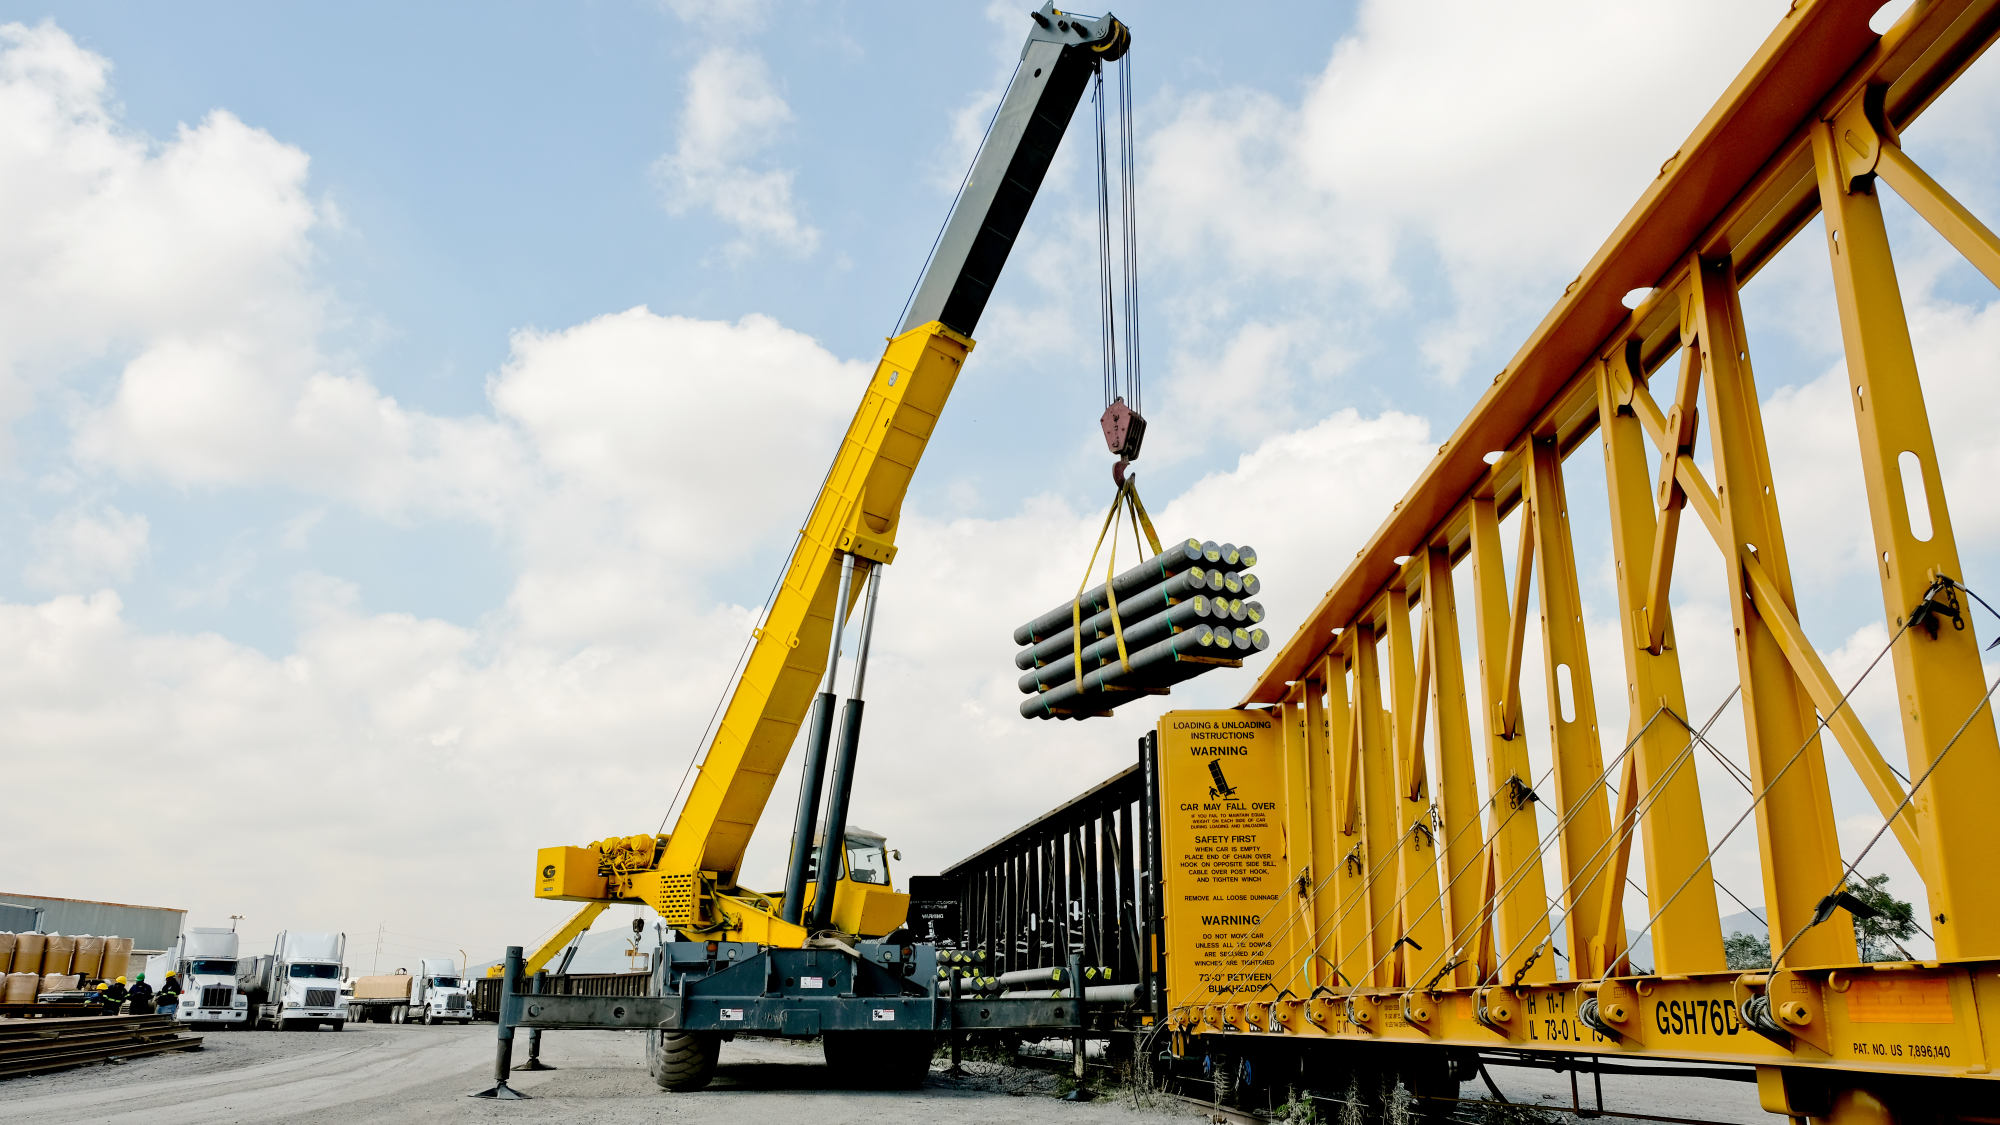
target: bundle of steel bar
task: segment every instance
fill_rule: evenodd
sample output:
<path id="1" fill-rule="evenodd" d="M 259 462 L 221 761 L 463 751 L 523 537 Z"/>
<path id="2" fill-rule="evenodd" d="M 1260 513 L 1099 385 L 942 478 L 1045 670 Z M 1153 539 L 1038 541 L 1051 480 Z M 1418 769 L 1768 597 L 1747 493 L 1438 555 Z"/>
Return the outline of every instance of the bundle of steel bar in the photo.
<path id="1" fill-rule="evenodd" d="M 1232 597 L 1244 595 L 1245 588 L 1239 578 L 1233 586 L 1227 576 L 1252 567 L 1257 560 L 1254 549 L 1189 539 L 1114 577 L 1109 583 L 1097 585 L 1014 630 L 1015 644 L 1029 646 L 1071 630 L 1078 612 L 1086 618 L 1110 611 L 1115 597 L 1123 617 L 1125 601 L 1176 576 L 1199 570 L 1201 583 L 1212 593 L 1227 589 Z M 1255 587 L 1246 592 L 1254 597 Z"/>
<path id="2" fill-rule="evenodd" d="M 1268 648 L 1269 637 L 1261 627 L 1264 609 L 1254 598 L 1262 583 L 1246 569 L 1258 560 L 1253 548 L 1189 539 L 1016 629 L 1014 637 L 1023 646 L 1014 663 L 1025 672 L 1016 682 L 1021 692 L 1036 697 L 1022 703 L 1021 714 L 1033 718 L 1076 718 L 1109 714 L 1117 705 L 1143 694 L 1166 694 L 1171 686 L 1217 667 L 1240 667 L 1242 656 Z"/>
<path id="3" fill-rule="evenodd" d="M 1170 687 L 1219 666 L 1240 667 L 1241 656 L 1267 649 L 1271 639 L 1264 628 L 1229 628 L 1197 624 L 1119 659 L 1116 654 L 1094 670 L 1088 668 L 1080 681 L 1073 677 L 1023 702 L 1019 710 L 1025 718 L 1075 718 L 1109 714 L 1113 708 L 1141 694 L 1165 694 Z"/>

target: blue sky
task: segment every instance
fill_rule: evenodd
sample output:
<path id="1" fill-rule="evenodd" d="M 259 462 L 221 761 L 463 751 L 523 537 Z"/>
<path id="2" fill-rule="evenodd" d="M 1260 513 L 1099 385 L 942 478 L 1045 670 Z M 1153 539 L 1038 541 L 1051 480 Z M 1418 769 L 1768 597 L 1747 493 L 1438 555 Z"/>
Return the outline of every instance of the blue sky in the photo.
<path id="1" fill-rule="evenodd" d="M 31 892 L 190 905 L 200 925 L 247 908 L 276 928 L 389 929 L 489 951 L 555 923 L 520 887 L 532 847 L 653 829 L 939 223 L 1025 35 L 1025 4 L 664 3 L 285 9 L 254 5 L 1 5 L 0 199 L 25 219 L 0 247 L 0 420 L 6 427 L 0 614 L 16 660 L 3 701 L 23 754 L 122 777 L 84 826 L 129 824 L 167 792 L 242 792 L 246 823 L 187 829 L 205 870 L 241 865 L 244 885 L 224 887 L 147 870 L 89 876 L 14 851 L 0 878 Z M 1279 637 L 1310 605 L 1781 15 L 1784 3 L 1699 3 L 1668 15 L 1637 5 L 1555 0 L 1500 12 L 1481 5 L 1272 4 L 1221 17 L 1170 3 L 1116 8 L 1133 29 L 1149 443 L 1139 476 L 1163 529 L 1260 545 Z M 1109 488 L 1098 415 L 1093 201 L 1084 105 L 1031 216 L 907 503 L 902 557 L 886 578 L 868 785 L 855 817 L 901 842 L 912 874 L 937 869 L 1122 766 L 1150 714 L 1079 726 L 1020 722 L 1005 632 L 1074 584 Z M 1830 291 L 1815 239 L 1801 237 L 1744 295 L 1761 388 L 1788 423 L 1776 447 L 1806 626 L 1826 653 L 1863 654 L 1880 622 L 1860 525 L 1836 488 L 1853 473 Z M 1983 474 L 1992 290 L 1894 201 L 1890 215 L 1952 481 Z M 1995 214 L 1994 81 L 1982 63 L 1907 138 L 1910 151 L 1978 212 Z M 254 808 L 265 786 L 405 794 L 411 805 L 308 826 Z M 1602 627 L 1615 606 L 1588 515 L 1578 533 L 1588 610 Z M 1722 605 L 1713 560 L 1689 550 L 1677 614 Z M 1975 581 L 2000 520 L 1969 499 L 1959 529 Z M 1174 696 L 1175 706 L 1228 704 L 1245 683 L 1217 675 Z M 993 794 L 976 809 L 939 809 L 926 796 L 939 777 Z M 1727 653 L 1689 683 L 1712 707 L 1730 681 Z M 304 852 L 311 887 L 253 876 Z M 787 817 L 794 783 L 780 779 L 766 823 Z M 1836 793 L 1842 817 L 1867 815 L 1857 789 Z M 1870 729 L 1893 744 L 1892 699 Z M 1730 877 L 1755 884 L 1754 849 Z"/>

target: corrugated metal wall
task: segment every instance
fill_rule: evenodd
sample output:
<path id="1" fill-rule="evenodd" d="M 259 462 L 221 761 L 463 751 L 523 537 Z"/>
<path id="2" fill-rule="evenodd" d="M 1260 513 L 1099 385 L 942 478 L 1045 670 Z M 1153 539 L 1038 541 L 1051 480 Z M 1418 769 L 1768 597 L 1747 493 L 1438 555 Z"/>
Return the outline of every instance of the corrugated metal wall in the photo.
<path id="1" fill-rule="evenodd" d="M 27 928 L 33 928 L 33 908 L 43 908 L 42 931 L 74 935 L 84 934 L 131 937 L 135 950 L 163 951 L 170 947 L 181 931 L 185 910 L 27 895 L 0 892 L 0 905 L 28 908 Z"/>

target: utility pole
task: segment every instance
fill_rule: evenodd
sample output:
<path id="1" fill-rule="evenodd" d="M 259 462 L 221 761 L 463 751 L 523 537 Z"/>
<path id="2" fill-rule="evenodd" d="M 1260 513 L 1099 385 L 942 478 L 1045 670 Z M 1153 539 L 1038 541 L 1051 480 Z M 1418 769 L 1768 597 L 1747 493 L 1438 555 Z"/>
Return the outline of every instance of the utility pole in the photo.
<path id="1" fill-rule="evenodd" d="M 378 935 L 373 958 L 371 962 L 371 976 L 379 973 L 379 957 L 382 947 L 386 921 L 378 923 Z"/>

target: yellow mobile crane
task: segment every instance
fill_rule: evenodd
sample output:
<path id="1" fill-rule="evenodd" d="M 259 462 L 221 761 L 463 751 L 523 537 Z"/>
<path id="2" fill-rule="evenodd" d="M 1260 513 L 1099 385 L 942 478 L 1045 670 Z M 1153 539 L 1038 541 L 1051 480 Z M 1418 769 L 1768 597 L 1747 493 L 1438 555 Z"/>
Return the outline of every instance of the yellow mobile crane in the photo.
<path id="1" fill-rule="evenodd" d="M 1130 47 L 1129 30 L 1111 15 L 1079 16 L 1048 5 L 1035 12 L 1021 59 L 895 337 L 891 336 L 796 544 L 687 801 L 667 835 L 640 834 L 539 850 L 534 885 L 537 897 L 586 903 L 568 923 L 524 958 L 512 948 L 504 965 L 499 1081 L 482 1096 L 515 1097 L 504 1081 L 513 1027 L 621 1027 L 654 1030 L 654 1069 L 661 1086 L 685 1090 L 705 1085 L 723 1033 L 825 1035 L 831 1062 L 864 1030 L 879 1074 L 921 1079 L 931 1033 L 953 1018 L 939 1003 L 933 949 L 908 943 L 873 942 L 902 928 L 909 896 L 894 892 L 879 838 L 852 838 L 845 821 L 861 718 L 861 694 L 880 568 L 894 560 L 901 504 L 916 467 L 973 344 L 973 331 L 1083 93 Z M 684 939 L 656 961 L 653 998 L 526 997 L 516 982 L 540 969 L 613 903 L 646 904 Z M 739 884 L 741 862 L 782 767 L 810 711 L 806 756 L 785 888 L 763 894 Z M 865 588 L 866 602 L 853 682 L 833 763 L 825 830 L 816 852 L 814 835 L 833 737 L 840 629 Z M 1022 1001 L 1017 1016 L 1028 1024 L 1074 1020 Z M 890 1030 L 905 1033 L 901 1067 L 881 1065 Z M 866 873 L 850 862 L 849 847 L 874 859 Z"/>

